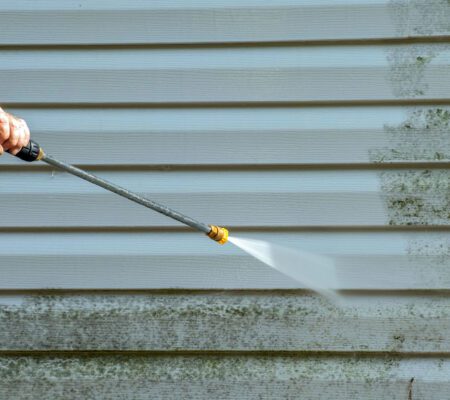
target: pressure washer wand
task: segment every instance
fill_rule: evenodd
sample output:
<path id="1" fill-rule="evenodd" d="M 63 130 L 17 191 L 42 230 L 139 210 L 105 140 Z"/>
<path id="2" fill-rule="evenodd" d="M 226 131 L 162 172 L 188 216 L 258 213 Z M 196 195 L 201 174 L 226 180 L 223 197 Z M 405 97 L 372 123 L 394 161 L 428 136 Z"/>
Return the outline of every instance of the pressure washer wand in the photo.
<path id="1" fill-rule="evenodd" d="M 206 234 L 212 239 L 216 241 L 220 244 L 225 244 L 228 240 L 228 229 L 213 225 L 209 225 L 202 223 L 182 214 L 156 202 L 146 198 L 83 170 L 68 164 L 62 162 L 46 154 L 39 144 L 31 140 L 28 145 L 23 148 L 16 156 L 21 159 L 28 162 L 38 161 L 42 161 L 65 171 L 69 173 L 128 199 L 144 206 L 167 216 Z"/>

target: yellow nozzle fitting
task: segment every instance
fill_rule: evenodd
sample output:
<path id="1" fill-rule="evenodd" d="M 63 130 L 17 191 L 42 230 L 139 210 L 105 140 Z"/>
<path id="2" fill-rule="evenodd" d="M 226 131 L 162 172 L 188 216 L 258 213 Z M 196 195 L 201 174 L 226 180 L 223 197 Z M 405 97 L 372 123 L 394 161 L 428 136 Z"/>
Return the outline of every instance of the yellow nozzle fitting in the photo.
<path id="1" fill-rule="evenodd" d="M 39 151 L 39 153 L 36 159 L 36 161 L 38 161 L 42 160 L 42 159 L 45 155 L 44 151 L 40 146 Z"/>
<path id="2" fill-rule="evenodd" d="M 217 242 L 222 245 L 226 243 L 227 243 L 229 234 L 228 230 L 225 228 L 213 225 L 211 225 L 210 224 L 211 230 L 208 234 L 209 237 Z"/>

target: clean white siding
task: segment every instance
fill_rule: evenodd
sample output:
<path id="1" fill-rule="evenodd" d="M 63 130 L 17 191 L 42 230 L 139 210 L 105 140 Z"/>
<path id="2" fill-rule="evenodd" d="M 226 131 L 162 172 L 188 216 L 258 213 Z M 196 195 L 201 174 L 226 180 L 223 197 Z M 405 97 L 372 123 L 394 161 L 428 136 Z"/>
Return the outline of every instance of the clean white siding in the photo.
<path id="1" fill-rule="evenodd" d="M 274 46 L 201 48 L 89 49 L 0 50 L 0 73 L 5 81 L 2 86 L 4 102 L 16 105 L 25 103 L 52 104 L 108 104 L 165 105 L 174 103 L 180 105 L 236 103 L 268 104 L 279 103 L 324 103 L 386 101 L 405 99 L 441 100 L 447 98 L 450 87 L 450 45 L 436 43 L 416 46 L 394 45 Z"/>
<path id="2" fill-rule="evenodd" d="M 304 41 L 379 39 L 401 38 L 407 36 L 438 36 L 447 34 L 446 15 L 441 12 L 445 5 L 444 1 L 428 1 L 422 4 L 418 1 L 397 1 L 375 0 L 345 1 L 317 0 L 173 0 L 169 2 L 162 0 L 151 1 L 127 0 L 66 1 L 50 0 L 36 2 L 32 0 L 17 0 L 12 4 L 7 0 L 1 0 L 4 13 L 0 43 L 6 45 L 51 44 L 143 44 L 214 43 Z M 423 15 L 434 18 L 434 26 L 429 26 Z M 433 7 L 427 10 L 429 2 Z"/>
<path id="3" fill-rule="evenodd" d="M 60 399 L 238 398 L 445 399 L 449 393 L 450 185 L 450 4 L 444 0 L 336 1 L 289 0 L 59 1 L 0 1 L 0 104 L 28 121 L 34 137 L 51 155 L 82 167 L 205 222 L 226 225 L 231 232 L 333 256 L 348 302 L 334 306 L 228 244 L 222 247 L 175 222 L 40 163 L 26 164 L 6 155 L 0 159 L 0 396 L 10 399 L 51 398 Z"/>

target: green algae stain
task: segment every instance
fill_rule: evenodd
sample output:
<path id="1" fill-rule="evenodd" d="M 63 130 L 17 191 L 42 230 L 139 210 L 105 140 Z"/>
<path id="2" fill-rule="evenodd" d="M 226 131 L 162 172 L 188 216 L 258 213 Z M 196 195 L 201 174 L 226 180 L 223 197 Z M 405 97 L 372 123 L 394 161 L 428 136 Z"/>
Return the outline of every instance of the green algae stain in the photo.
<path id="1" fill-rule="evenodd" d="M 215 379 L 226 381 L 276 381 L 320 379 L 330 379 L 334 377 L 348 381 L 371 381 L 375 379 L 385 379 L 394 368 L 398 367 L 400 361 L 395 358 L 375 359 L 370 368 L 364 368 L 368 361 L 355 357 L 286 356 L 274 355 L 237 356 L 233 355 L 224 356 L 204 355 L 178 356 L 146 355 L 85 355 L 83 356 L 28 356 L 8 356 L 0 357 L 0 377 L 1 381 L 28 380 L 55 382 L 60 381 L 62 385 L 67 378 L 76 381 L 89 381 L 93 379 L 130 381 L 130 383 L 137 379 L 144 379 L 153 382 L 201 381 Z"/>
<path id="2" fill-rule="evenodd" d="M 398 36 L 432 36 L 447 35 L 450 31 L 450 0 L 390 0 L 389 7 L 391 17 L 395 24 Z"/>
<path id="3" fill-rule="evenodd" d="M 394 96 L 400 98 L 419 98 L 425 96 L 430 86 L 425 78 L 425 73 L 432 60 L 441 52 L 450 48 L 446 45 L 434 45 L 393 46 L 387 50 L 387 58 L 389 65 L 389 78 Z"/>
<path id="4" fill-rule="evenodd" d="M 425 234 L 417 235 L 412 239 L 409 240 L 407 250 L 408 257 L 411 263 L 419 261 L 425 267 L 419 271 L 418 281 L 422 283 L 423 287 L 433 287 L 446 288 L 450 287 L 450 278 L 448 273 L 450 266 L 450 237 L 444 233 L 434 233 L 433 235 Z M 438 304 L 430 305 L 437 310 Z M 443 335 L 436 333 L 436 338 Z M 445 341 L 445 337 L 440 340 Z M 437 341 L 435 343 L 443 343 Z"/>
<path id="5" fill-rule="evenodd" d="M 273 354 L 265 356 L 256 355 L 236 356 L 193 355 L 188 356 L 125 355 L 46 356 L 14 357 L 0 357 L 0 397 L 18 399 L 45 398 L 58 399 L 90 399 L 99 398 L 118 399 L 183 398 L 209 399 L 216 398 L 226 399 L 245 398 L 308 398 L 317 393 L 317 387 L 321 387 L 321 393 L 329 387 L 326 398 L 336 394 L 336 382 L 340 383 L 342 390 L 337 398 L 347 398 L 349 385 L 359 392 L 361 385 L 373 387 L 381 385 L 395 385 L 397 381 L 394 371 L 399 368 L 401 361 L 397 357 L 366 359 L 351 357 L 282 356 Z"/>
<path id="6" fill-rule="evenodd" d="M 450 170 L 427 170 L 415 169 L 413 170 L 393 170 L 380 172 L 381 191 L 384 199 L 390 225 L 448 225 L 450 221 Z M 379 163 L 410 162 L 445 162 L 450 160 L 450 109 L 446 107 L 418 107 L 408 109 L 406 119 L 397 126 L 384 125 L 384 131 L 388 141 L 382 146 L 369 150 L 369 157 L 372 162 Z M 394 94 L 397 98 L 414 98 L 426 95 L 428 88 L 425 73 L 430 64 L 440 52 L 449 48 L 447 45 L 430 45 L 393 46 L 388 52 L 387 58 L 390 66 L 389 76 Z"/>
<path id="7" fill-rule="evenodd" d="M 382 163 L 416 161 L 450 161 L 450 108 L 438 107 L 430 108 L 413 108 L 408 111 L 405 121 L 396 126 L 385 125 L 384 130 L 388 141 L 388 145 L 378 148 L 374 148 L 369 151 L 369 156 L 371 161 L 377 163 Z"/>
<path id="8" fill-rule="evenodd" d="M 450 221 L 450 171 L 446 169 L 435 170 L 421 169 L 419 164 L 416 169 L 383 171 L 379 173 L 382 194 L 386 208 L 388 224 L 396 226 L 409 225 L 448 225 Z M 372 162 L 380 164 L 402 162 L 446 162 L 450 160 L 450 107 L 415 107 L 407 110 L 406 119 L 396 126 L 384 125 L 386 139 L 381 147 L 369 149 L 369 157 Z M 394 46 L 388 51 L 387 57 L 390 67 L 389 77 L 394 95 L 401 99 L 412 99 L 427 95 L 428 83 L 425 78 L 427 69 L 434 59 L 441 51 L 450 49 L 448 45 L 434 44 L 428 45 Z"/>
<path id="9" fill-rule="evenodd" d="M 419 254 L 428 258 L 432 258 L 436 266 L 437 265 L 443 265 L 450 266 L 450 236 L 443 234 L 436 234 L 431 237 L 424 235 L 420 236 L 415 239 L 411 240 L 409 244 L 409 253 Z"/>
<path id="10" fill-rule="evenodd" d="M 450 171 L 446 170 L 405 170 L 403 171 L 385 171 L 381 173 L 381 187 L 385 200 L 388 212 L 390 225 L 448 225 L 450 222 Z"/>
<path id="11" fill-rule="evenodd" d="M 329 313 L 336 312 L 335 308 L 322 299 L 307 295 L 299 297 L 286 295 L 256 296 L 252 295 L 239 296 L 151 295 L 119 295 L 45 296 L 28 296 L 20 305 L 0 305 L 0 348 L 22 350 L 26 349 L 97 350 L 131 350 L 224 349 L 242 348 L 251 349 L 272 349 L 274 344 L 257 328 L 263 326 L 277 326 L 281 329 L 294 331 L 306 323 L 313 327 L 322 323 L 320 319 L 324 312 Z M 284 336 L 276 343 L 277 349 L 299 347 L 298 336 Z M 21 332 L 12 336 L 11 332 Z"/>

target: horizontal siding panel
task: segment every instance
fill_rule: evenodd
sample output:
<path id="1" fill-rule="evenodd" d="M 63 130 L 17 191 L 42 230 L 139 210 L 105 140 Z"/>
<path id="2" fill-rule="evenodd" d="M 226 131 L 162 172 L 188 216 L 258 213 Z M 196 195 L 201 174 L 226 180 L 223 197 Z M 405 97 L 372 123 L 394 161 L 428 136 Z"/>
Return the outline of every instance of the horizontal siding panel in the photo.
<path id="1" fill-rule="evenodd" d="M 307 46 L 224 48 L 161 49 L 73 50 L 42 50 L 0 51 L 0 73 L 3 79 L 2 102 L 12 104 L 30 103 L 43 104 L 63 103 L 160 104 L 180 103 L 309 102 L 373 101 L 403 99 L 448 99 L 450 90 L 450 53 L 448 45 L 424 45 L 411 48 L 406 46 Z"/>
<path id="2" fill-rule="evenodd" d="M 448 226 L 449 220 L 447 209 L 449 190 L 449 170 L 443 169 L 427 170 L 344 170 L 338 171 L 316 170 L 280 170 L 260 171 L 230 170 L 168 171 L 147 170 L 99 171 L 97 175 L 202 221 L 233 227 L 241 226 L 248 227 L 372 226 L 403 225 L 431 225 Z M 4 172 L 0 175 L 0 211 L 3 216 L 0 223 L 1 227 L 180 227 L 180 223 L 66 173 L 50 170 L 36 170 L 23 174 L 20 170 Z M 16 218 L 24 214 L 27 218 Z"/>
<path id="3" fill-rule="evenodd" d="M 158 289 L 177 288 L 200 289 L 283 289 L 302 288 L 302 284 L 268 267 L 230 244 L 219 246 L 201 234 L 193 232 L 55 232 L 28 233 L 18 232 L 1 233 L 0 264 L 2 271 L 0 278 L 0 289 Z M 450 263 L 447 256 L 450 246 L 450 235 L 446 232 L 307 232 L 237 232 L 235 235 L 263 240 L 290 248 L 326 255 L 334 262 L 337 272 L 337 286 L 342 289 L 450 289 Z"/>
<path id="4" fill-rule="evenodd" d="M 441 162 L 450 160 L 450 144 L 448 140 L 448 123 L 450 119 L 450 108 L 441 106 L 417 107 L 336 107 L 236 108 L 114 109 L 10 109 L 11 112 L 24 118 L 30 127 L 34 137 L 48 153 L 68 162 L 80 165 L 215 165 L 241 165 L 352 164 L 390 162 Z M 9 156 L 0 158 L 0 165 L 25 165 L 20 160 Z"/>
<path id="5" fill-rule="evenodd" d="M 385 225 L 389 222 L 387 212 L 384 208 L 378 175 L 375 171 L 202 171 L 130 171 L 100 171 L 99 175 L 110 181 L 118 184 L 193 217 L 212 223 L 233 226 L 282 226 Z M 25 175 L 20 172 L 5 172 L 0 177 L 0 185 L 4 188 L 0 194 L 0 209 L 3 216 L 0 227 L 25 227 L 138 226 L 147 227 L 182 226 L 178 222 L 70 175 L 49 170 L 32 172 Z M 16 215 L 27 215 L 27 218 L 17 219 Z"/>
<path id="6" fill-rule="evenodd" d="M 43 357 L 2 357 L 0 361 L 0 395 L 20 400 L 41 397 L 83 399 L 87 397 L 115 399 L 148 399 L 187 398 L 208 400 L 212 398 L 229 399 L 265 399 L 296 398 L 321 399 L 325 398 L 342 399 L 354 398 L 375 399 L 385 398 L 396 399 L 407 399 L 408 393 L 419 399 L 441 400 L 446 397 L 450 389 L 448 381 L 449 360 L 439 358 L 408 358 L 388 357 L 378 358 L 328 357 L 308 357 L 220 356 L 139 356 L 125 355 L 115 356 L 105 355 L 78 357 L 51 356 Z"/>
<path id="7" fill-rule="evenodd" d="M 399 3 L 380 0 L 367 0 L 362 2 L 297 0 L 269 1 L 247 0 L 240 1 L 200 0 L 157 1 L 145 2 L 135 0 L 61 2 L 53 0 L 41 1 L 37 3 L 26 0 L 0 3 L 0 23 L 2 30 L 0 41 L 1 45 L 58 44 L 137 44 L 266 42 L 277 41 L 305 41 L 404 38 L 411 36 L 433 36 L 449 34 L 449 27 L 443 22 L 450 17 L 449 8 L 437 0 L 434 7 L 421 7 L 418 2 L 408 1 Z M 427 21 L 422 20 L 425 10 Z"/>
<path id="8" fill-rule="evenodd" d="M 166 295 L 151 294 L 117 295 L 82 295 L 0 296 L 0 349 L 4 351 L 44 351 L 50 349 L 60 351 L 87 351 L 91 350 L 108 351 L 305 351 L 432 353 L 441 354 L 450 352 L 448 333 L 450 328 L 449 301 L 447 296 L 401 295 L 354 295 L 346 297 L 341 305 L 335 306 L 318 297 L 299 294 L 254 294 L 248 292 L 239 294 L 233 293 Z"/>

